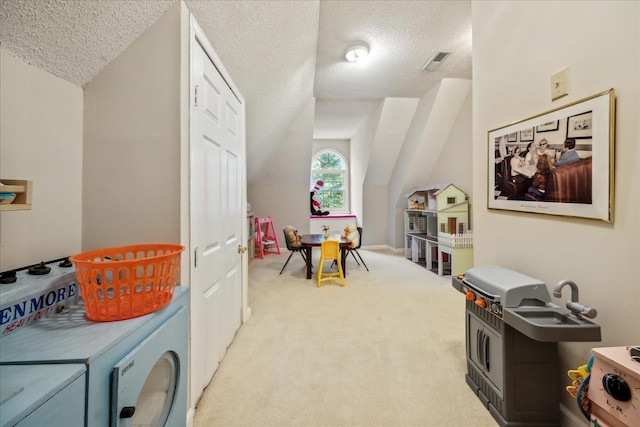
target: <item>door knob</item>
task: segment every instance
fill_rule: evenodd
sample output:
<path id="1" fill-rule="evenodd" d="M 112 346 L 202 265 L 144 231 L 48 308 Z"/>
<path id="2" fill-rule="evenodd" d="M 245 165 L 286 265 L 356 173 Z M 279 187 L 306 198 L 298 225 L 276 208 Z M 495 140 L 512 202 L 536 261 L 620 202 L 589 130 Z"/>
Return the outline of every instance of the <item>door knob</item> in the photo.
<path id="1" fill-rule="evenodd" d="M 242 254 L 246 252 L 247 248 L 247 247 L 240 245 L 238 247 L 238 253 Z"/>

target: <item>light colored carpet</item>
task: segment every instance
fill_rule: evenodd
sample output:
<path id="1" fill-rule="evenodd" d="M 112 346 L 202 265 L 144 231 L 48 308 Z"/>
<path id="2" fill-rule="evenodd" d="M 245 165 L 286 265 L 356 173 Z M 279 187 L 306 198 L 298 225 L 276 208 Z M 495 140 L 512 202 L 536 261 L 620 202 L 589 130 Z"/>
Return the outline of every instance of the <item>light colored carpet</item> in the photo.
<path id="1" fill-rule="evenodd" d="M 282 275 L 278 274 L 289 254 L 285 247 L 281 255 L 273 254 L 251 261 L 249 273 L 249 295 L 252 317 L 241 327 L 198 405 L 194 421 L 195 427 L 228 426 L 414 426 L 493 427 L 498 425 L 465 382 L 464 311 L 464 296 L 451 287 L 450 277 L 439 277 L 399 255 L 381 251 L 359 250 L 371 271 L 367 272 L 349 257 L 347 268 L 347 287 L 329 283 L 317 289 L 315 279 L 306 280 L 303 259 L 295 253 Z M 317 267 L 320 253 L 314 252 L 314 262 Z"/>

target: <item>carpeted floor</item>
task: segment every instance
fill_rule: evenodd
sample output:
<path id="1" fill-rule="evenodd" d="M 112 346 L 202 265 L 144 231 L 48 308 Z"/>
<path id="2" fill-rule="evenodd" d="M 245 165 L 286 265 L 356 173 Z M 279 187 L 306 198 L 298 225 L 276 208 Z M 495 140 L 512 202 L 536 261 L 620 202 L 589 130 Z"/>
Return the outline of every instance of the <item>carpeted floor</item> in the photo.
<path id="1" fill-rule="evenodd" d="M 273 254 L 251 261 L 249 272 L 249 300 L 253 316 L 240 329 L 196 408 L 194 427 L 229 426 L 414 426 L 493 427 L 498 425 L 465 382 L 464 313 L 464 296 L 451 287 L 450 277 L 439 277 L 399 255 L 388 252 L 359 250 L 371 272 L 349 258 L 347 268 L 347 287 L 329 283 L 317 289 L 314 280 L 306 280 L 303 259 L 296 253 L 282 275 L 278 274 L 289 254 L 285 247 L 281 255 Z M 316 251 L 313 257 L 317 265 L 319 255 Z"/>

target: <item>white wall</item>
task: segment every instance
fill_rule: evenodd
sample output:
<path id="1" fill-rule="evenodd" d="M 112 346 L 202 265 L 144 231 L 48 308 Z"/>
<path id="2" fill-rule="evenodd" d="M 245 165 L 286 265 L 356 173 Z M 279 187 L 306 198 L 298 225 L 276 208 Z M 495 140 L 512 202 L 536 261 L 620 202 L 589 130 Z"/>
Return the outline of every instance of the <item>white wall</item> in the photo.
<path id="1" fill-rule="evenodd" d="M 367 171 L 364 181 L 364 185 L 387 185 L 395 167 L 395 161 L 399 155 L 408 132 L 413 121 L 420 98 L 396 98 L 386 97 L 382 104 L 382 110 L 377 120 L 375 133 L 368 158 Z"/>
<path id="2" fill-rule="evenodd" d="M 387 190 L 387 185 L 396 165 L 396 161 L 402 149 L 404 142 L 413 120 L 419 102 L 419 98 L 385 98 L 375 113 L 369 118 L 368 123 L 375 119 L 375 132 L 372 132 L 372 139 L 367 145 L 369 152 L 364 156 L 367 161 L 365 170 L 364 181 L 360 183 L 356 191 L 360 194 L 361 201 L 358 205 L 354 205 L 354 211 L 362 211 L 360 224 L 363 228 L 364 237 L 362 241 L 365 246 L 387 246 L 388 202 L 389 196 Z"/>
<path id="3" fill-rule="evenodd" d="M 251 204 L 252 210 L 257 217 L 272 216 L 281 247 L 286 246 L 280 240 L 281 230 L 288 225 L 294 226 L 302 234 L 308 234 L 310 209 L 310 189 L 309 182 L 312 150 L 313 120 L 315 108 L 314 98 L 309 98 L 308 102 L 299 112 L 294 121 L 297 125 L 289 127 L 283 137 L 287 141 L 297 141 L 296 145 L 283 144 L 277 147 L 273 153 L 269 154 L 269 161 L 265 162 L 265 167 L 259 172 L 260 180 L 253 184 L 249 184 L 247 188 L 247 202 Z M 305 127 L 299 124 L 306 123 Z"/>
<path id="4" fill-rule="evenodd" d="M 369 247 L 374 247 L 378 246 L 387 247 L 388 245 L 387 237 L 388 211 L 387 206 L 389 205 L 388 194 L 388 187 L 385 185 L 364 185 L 362 188 L 363 205 L 362 210 L 362 224 L 363 230 L 362 245 Z"/>
<path id="5" fill-rule="evenodd" d="M 458 119 L 471 88 L 471 81 L 459 79 L 443 79 L 440 83 L 425 94 L 420 100 L 404 143 L 395 165 L 389 184 L 388 193 L 388 244 L 395 248 L 400 248 L 404 246 L 403 213 L 407 206 L 406 194 L 416 187 L 437 183 L 429 181 L 432 171 L 440 164 L 440 157 L 453 131 L 455 126 L 465 126 Z M 467 151 L 462 147 L 462 156 Z M 465 146 L 464 138 L 460 145 Z M 452 180 L 446 178 L 445 183 Z"/>
<path id="6" fill-rule="evenodd" d="M 470 196 L 470 204 L 473 200 L 472 193 L 473 188 L 472 157 L 472 96 L 470 91 L 451 129 L 442 151 L 434 167 L 424 184 L 451 183 Z"/>
<path id="7" fill-rule="evenodd" d="M 364 186 L 365 179 L 368 172 L 369 163 L 378 125 L 383 111 L 384 104 L 382 101 L 361 126 L 351 140 L 351 174 L 350 178 L 351 194 L 351 212 L 357 216 L 360 225 L 369 228 L 368 224 L 365 223 L 364 214 L 365 195 Z M 363 239 L 363 246 L 366 240 L 371 242 L 369 234 L 367 239 Z"/>
<path id="8" fill-rule="evenodd" d="M 640 174 L 637 166 L 640 162 L 638 117 L 640 113 L 640 3 L 635 1 L 587 2 L 560 1 L 554 2 L 519 2 L 475 1 L 472 6 L 473 24 L 473 167 L 474 259 L 476 265 L 499 264 L 545 281 L 550 288 L 561 279 L 573 279 L 580 287 L 580 301 L 599 310 L 596 321 L 602 328 L 602 343 L 560 343 L 561 370 L 557 374 L 568 384 L 566 370 L 588 362 L 591 347 L 636 344 L 640 342 L 640 286 L 637 279 L 640 275 Z M 550 216 L 488 210 L 486 205 L 487 191 L 487 131 L 549 110 L 601 92 L 614 87 L 617 97 L 614 223 Z M 569 68 L 569 96 L 553 101 L 550 94 L 550 75 L 565 66 Z M 574 400 L 562 390 L 562 403 L 570 412 L 563 425 L 581 419 Z M 553 301 L 562 305 L 569 297 L 566 293 Z"/>
<path id="9" fill-rule="evenodd" d="M 181 11 L 182 3 L 177 3 L 128 47 L 126 51 L 104 68 L 85 88 L 84 176 L 83 207 L 83 248 L 87 250 L 102 247 L 154 242 L 181 243 L 181 148 L 184 124 L 181 124 Z"/>
<path id="10" fill-rule="evenodd" d="M 301 235 L 309 233 L 309 220 L 310 210 L 309 206 L 310 190 L 307 185 L 292 185 L 288 186 L 280 185 L 276 186 L 268 185 L 253 185 L 248 187 L 247 201 L 251 204 L 252 210 L 257 217 L 262 217 L 271 216 L 273 219 L 274 227 L 276 231 L 280 246 L 285 247 L 282 237 L 282 229 L 289 225 L 295 227 Z"/>
<path id="11" fill-rule="evenodd" d="M 0 178 L 33 180 L 32 210 L 0 212 L 0 271 L 7 270 L 72 255 L 81 251 L 82 155 L 83 99 L 82 89 L 12 56 L 0 48 Z"/>

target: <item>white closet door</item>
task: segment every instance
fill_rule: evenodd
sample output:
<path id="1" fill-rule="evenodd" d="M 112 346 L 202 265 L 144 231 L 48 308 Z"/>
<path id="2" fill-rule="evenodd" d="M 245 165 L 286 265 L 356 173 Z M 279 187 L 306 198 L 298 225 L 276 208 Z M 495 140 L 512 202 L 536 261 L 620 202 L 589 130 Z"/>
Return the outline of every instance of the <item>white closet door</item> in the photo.
<path id="1" fill-rule="evenodd" d="M 191 266 L 191 308 L 191 401 L 193 406 L 209 383 L 226 349 L 233 339 L 241 323 L 242 303 L 242 256 L 238 250 L 243 244 L 242 235 L 245 213 L 242 209 L 242 194 L 244 171 L 244 126 L 243 107 L 215 66 L 205 50 L 197 40 L 192 45 L 192 80 L 191 84 L 193 101 L 191 108 L 192 131 L 191 138 L 191 245 L 195 262 Z"/>

